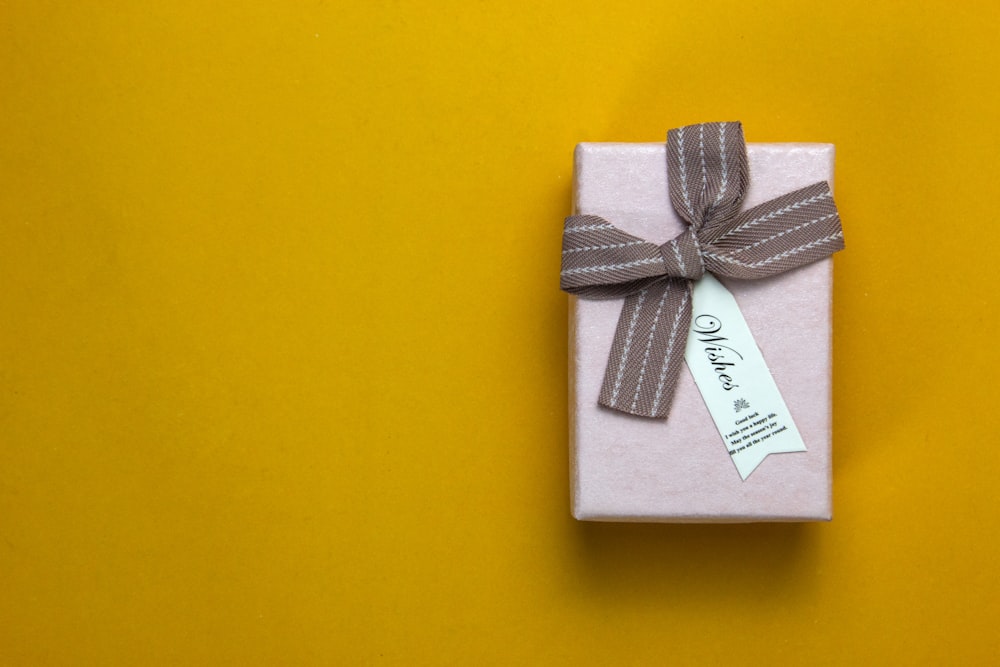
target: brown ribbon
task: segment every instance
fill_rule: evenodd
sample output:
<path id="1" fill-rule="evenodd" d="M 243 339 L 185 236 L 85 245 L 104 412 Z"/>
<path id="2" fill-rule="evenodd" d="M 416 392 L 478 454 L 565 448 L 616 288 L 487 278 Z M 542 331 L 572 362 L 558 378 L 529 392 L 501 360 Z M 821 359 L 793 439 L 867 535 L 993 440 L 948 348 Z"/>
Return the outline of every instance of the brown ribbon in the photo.
<path id="1" fill-rule="evenodd" d="M 612 347 L 599 400 L 601 405 L 639 416 L 666 418 L 682 363 L 691 316 L 692 283 L 707 271 L 722 277 L 757 280 L 824 258 L 844 247 L 840 220 L 827 182 L 816 183 L 740 212 L 749 177 L 743 132 L 740 122 L 696 124 L 669 131 L 667 141 L 668 186 L 672 206 L 689 226 L 685 232 L 660 246 L 623 232 L 598 215 L 576 215 L 566 218 L 563 238 L 561 289 L 579 296 L 598 299 L 625 298 Z"/>

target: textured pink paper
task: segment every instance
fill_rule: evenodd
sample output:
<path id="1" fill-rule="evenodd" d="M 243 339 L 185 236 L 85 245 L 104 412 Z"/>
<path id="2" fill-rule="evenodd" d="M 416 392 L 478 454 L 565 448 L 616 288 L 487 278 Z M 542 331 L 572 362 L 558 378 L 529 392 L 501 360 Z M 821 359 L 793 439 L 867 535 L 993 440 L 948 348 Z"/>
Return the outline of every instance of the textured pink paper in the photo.
<path id="1" fill-rule="evenodd" d="M 828 259 L 768 279 L 753 281 L 724 280 L 736 299 L 806 444 L 808 452 L 770 455 L 748 479 L 742 482 L 686 366 L 682 370 L 670 417 L 665 421 L 632 416 L 598 406 L 598 397 L 622 301 L 595 301 L 570 297 L 571 508 L 576 519 L 610 521 L 714 522 L 789 521 L 829 520 L 831 516 L 831 315 L 832 261 Z M 660 244 L 679 234 L 685 228 L 668 201 L 665 144 L 584 144 L 578 145 L 575 155 L 574 213 L 602 215 L 624 231 Z M 744 203 L 745 208 L 818 181 L 829 181 L 832 189 L 834 148 L 828 144 L 747 144 L 751 182 Z"/>

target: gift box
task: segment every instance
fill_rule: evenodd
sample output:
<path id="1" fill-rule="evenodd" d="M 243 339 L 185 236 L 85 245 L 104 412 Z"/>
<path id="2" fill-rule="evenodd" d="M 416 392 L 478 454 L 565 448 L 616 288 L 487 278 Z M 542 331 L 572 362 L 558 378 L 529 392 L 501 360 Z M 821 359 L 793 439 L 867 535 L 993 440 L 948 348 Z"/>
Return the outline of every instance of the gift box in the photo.
<path id="1" fill-rule="evenodd" d="M 818 521 L 831 520 L 831 322 L 832 261 L 829 257 L 759 280 L 720 279 L 732 292 L 805 444 L 807 451 L 768 455 L 745 481 L 739 474 L 686 364 L 679 372 L 668 418 L 654 419 L 622 413 L 599 405 L 598 399 L 623 303 L 621 299 L 599 300 L 570 296 L 570 446 L 572 514 L 578 519 L 598 521 L 695 522 Z M 687 229 L 670 202 L 666 144 L 582 143 L 575 150 L 573 213 L 603 217 L 625 232 L 661 245 Z M 746 144 L 749 179 L 743 204 L 744 209 L 814 183 L 833 180 L 834 146 L 808 143 L 756 144 Z"/>

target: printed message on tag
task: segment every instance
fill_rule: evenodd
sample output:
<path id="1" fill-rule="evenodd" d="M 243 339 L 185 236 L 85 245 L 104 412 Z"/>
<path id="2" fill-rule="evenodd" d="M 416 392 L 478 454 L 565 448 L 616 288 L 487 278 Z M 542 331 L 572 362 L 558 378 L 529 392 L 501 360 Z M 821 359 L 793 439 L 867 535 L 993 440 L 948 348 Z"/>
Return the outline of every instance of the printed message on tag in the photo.
<path id="1" fill-rule="evenodd" d="M 692 301 L 693 311 L 685 355 L 685 359 L 720 434 L 741 478 L 745 480 L 769 454 L 806 451 L 806 447 L 800 435 L 732 294 L 713 276 L 706 274 L 694 285 Z"/>

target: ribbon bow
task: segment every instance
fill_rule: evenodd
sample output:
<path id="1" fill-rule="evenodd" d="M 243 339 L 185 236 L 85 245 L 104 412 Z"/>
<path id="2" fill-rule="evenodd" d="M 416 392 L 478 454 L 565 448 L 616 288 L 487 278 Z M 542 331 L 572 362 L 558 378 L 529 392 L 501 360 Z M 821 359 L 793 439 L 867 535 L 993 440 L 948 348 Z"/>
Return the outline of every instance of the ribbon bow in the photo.
<path id="1" fill-rule="evenodd" d="M 668 188 L 672 206 L 689 227 L 684 233 L 660 246 L 625 233 L 600 216 L 576 215 L 566 218 L 563 238 L 561 290 L 583 297 L 605 299 L 625 297 L 598 403 L 630 414 L 666 419 L 683 359 L 691 316 L 692 284 L 707 271 L 719 276 L 742 279 L 764 278 L 826 257 L 844 247 L 840 220 L 827 182 L 816 183 L 741 212 L 740 208 L 748 182 L 747 156 L 740 122 L 698 124 L 668 131 L 667 143 Z"/>

